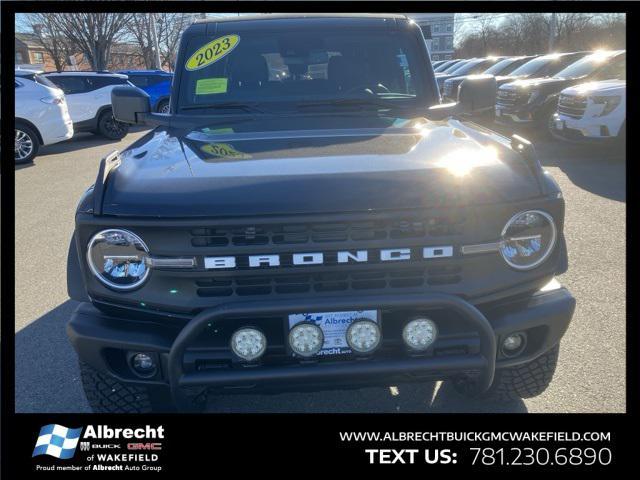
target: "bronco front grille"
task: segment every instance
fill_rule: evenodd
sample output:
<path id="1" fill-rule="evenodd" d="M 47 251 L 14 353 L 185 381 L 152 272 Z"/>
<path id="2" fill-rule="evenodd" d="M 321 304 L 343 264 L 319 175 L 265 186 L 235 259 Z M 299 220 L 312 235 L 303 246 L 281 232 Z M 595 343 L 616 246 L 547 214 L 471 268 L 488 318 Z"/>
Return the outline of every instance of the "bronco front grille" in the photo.
<path id="1" fill-rule="evenodd" d="M 583 117 L 585 111 L 587 106 L 587 102 L 586 98 L 571 95 L 561 94 L 559 98 L 558 105 L 558 113 L 572 118 L 579 119 Z"/>
<path id="2" fill-rule="evenodd" d="M 197 294 L 201 297 L 226 297 L 234 295 L 247 296 L 277 294 L 291 294 L 370 290 L 393 288 L 407 289 L 416 287 L 454 284 L 460 282 L 462 269 L 459 265 L 438 265 L 427 267 L 412 267 L 389 270 L 381 270 L 377 269 L 345 272 L 331 272 L 307 274 L 262 275 L 201 278 L 196 280 Z"/>
<path id="3" fill-rule="evenodd" d="M 246 225 L 240 226 L 214 226 L 191 229 L 191 244 L 195 247 L 217 247 L 263 245 L 288 245 L 314 243 L 385 240 L 390 239 L 437 237 L 462 235 L 465 218 L 462 216 L 446 216 L 448 217 L 411 218 L 392 220 L 374 220 L 354 222 L 340 222 L 285 224 Z"/>

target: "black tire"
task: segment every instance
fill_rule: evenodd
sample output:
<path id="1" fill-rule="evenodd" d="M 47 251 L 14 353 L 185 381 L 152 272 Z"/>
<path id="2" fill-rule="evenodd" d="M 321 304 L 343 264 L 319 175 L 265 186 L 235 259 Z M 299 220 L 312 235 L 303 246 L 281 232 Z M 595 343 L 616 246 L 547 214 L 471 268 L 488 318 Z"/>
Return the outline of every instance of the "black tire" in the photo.
<path id="1" fill-rule="evenodd" d="M 85 363 L 79 362 L 81 379 L 86 398 L 93 411 L 97 413 L 147 413 L 172 411 L 170 403 L 160 402 L 154 398 L 146 387 L 123 384 L 111 376 L 100 372 Z"/>
<path id="2" fill-rule="evenodd" d="M 157 112 L 160 113 L 164 113 L 168 114 L 169 112 L 169 101 L 170 100 L 167 99 L 160 101 L 157 106 Z"/>
<path id="3" fill-rule="evenodd" d="M 97 132 L 101 135 L 111 140 L 119 140 L 123 138 L 127 135 L 129 128 L 129 124 L 117 121 L 113 116 L 112 112 L 110 109 L 103 112 L 100 116 L 98 121 Z"/>
<path id="4" fill-rule="evenodd" d="M 618 134 L 617 141 L 618 146 L 622 148 L 623 150 L 626 149 L 626 120 L 625 120 L 622 125 Z"/>
<path id="5" fill-rule="evenodd" d="M 454 383 L 456 390 L 466 396 L 474 396 L 479 399 L 506 402 L 524 398 L 531 398 L 539 395 L 545 391 L 551 382 L 556 368 L 560 345 L 556 345 L 546 353 L 528 363 L 514 367 L 496 370 L 493 383 L 488 391 L 480 395 L 473 395 L 473 389 L 469 388 L 469 384 L 463 380 Z"/>
<path id="6" fill-rule="evenodd" d="M 40 141 L 38 136 L 34 129 L 23 123 L 16 123 L 15 128 L 15 164 L 24 164 L 32 162 L 38 153 L 40 145 Z"/>
<path id="7" fill-rule="evenodd" d="M 545 139 L 553 139 L 552 129 L 553 129 L 554 116 L 557 110 L 557 104 L 553 104 L 546 107 L 541 114 L 539 121 L 537 130 L 541 132 L 541 137 Z"/>

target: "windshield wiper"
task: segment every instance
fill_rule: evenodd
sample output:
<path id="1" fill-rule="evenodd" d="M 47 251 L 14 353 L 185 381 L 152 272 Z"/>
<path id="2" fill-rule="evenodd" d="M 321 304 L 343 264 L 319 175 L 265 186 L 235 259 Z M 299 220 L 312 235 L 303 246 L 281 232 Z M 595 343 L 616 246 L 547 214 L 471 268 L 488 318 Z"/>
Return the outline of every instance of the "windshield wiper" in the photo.
<path id="1" fill-rule="evenodd" d="M 209 109 L 233 109 L 242 110 L 246 112 L 253 113 L 266 113 L 257 107 L 258 103 L 247 103 L 232 101 L 228 102 L 222 102 L 210 104 L 197 104 L 181 107 L 181 110 Z"/>
<path id="2" fill-rule="evenodd" d="M 373 106 L 388 109 L 394 109 L 406 107 L 401 105 L 394 104 L 388 101 L 376 99 L 369 99 L 365 98 L 359 99 L 334 99 L 322 101 L 318 101 L 300 102 L 296 104 L 296 108 L 303 108 L 321 106 Z"/>

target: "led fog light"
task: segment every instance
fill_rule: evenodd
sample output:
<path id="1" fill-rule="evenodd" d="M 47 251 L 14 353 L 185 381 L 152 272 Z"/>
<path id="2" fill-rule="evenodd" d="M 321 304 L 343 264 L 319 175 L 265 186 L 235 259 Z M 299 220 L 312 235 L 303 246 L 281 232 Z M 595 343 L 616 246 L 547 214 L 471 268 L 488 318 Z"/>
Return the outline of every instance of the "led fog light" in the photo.
<path id="1" fill-rule="evenodd" d="M 289 343 L 292 350 L 297 354 L 304 357 L 310 357 L 316 355 L 321 349 L 324 343 L 324 335 L 320 327 L 314 324 L 308 323 L 302 323 L 293 327 L 289 334 Z"/>
<path id="2" fill-rule="evenodd" d="M 232 334 L 231 343 L 231 348 L 234 353 L 243 360 L 250 361 L 257 359 L 265 353 L 267 343 L 265 335 L 260 330 L 253 328 L 241 328 Z"/>
<path id="3" fill-rule="evenodd" d="M 381 338 L 381 334 L 379 326 L 374 322 L 370 320 L 356 320 L 348 327 L 346 334 L 346 339 L 349 346 L 355 353 L 369 353 L 374 351 L 379 345 Z"/>
<path id="4" fill-rule="evenodd" d="M 135 373 L 142 377 L 149 377 L 153 376 L 156 372 L 157 367 L 155 360 L 151 355 L 144 353 L 137 353 L 131 357 L 131 365 Z"/>
<path id="5" fill-rule="evenodd" d="M 524 349 L 526 345 L 526 338 L 525 334 L 520 332 L 511 334 L 504 338 L 502 342 L 501 349 L 502 354 L 506 357 L 514 357 L 520 354 Z"/>
<path id="6" fill-rule="evenodd" d="M 402 333 L 402 337 L 405 343 L 411 350 L 418 351 L 424 351 L 433 344 L 437 336 L 437 326 L 433 321 L 427 318 L 417 318 L 408 322 L 404 327 Z"/>

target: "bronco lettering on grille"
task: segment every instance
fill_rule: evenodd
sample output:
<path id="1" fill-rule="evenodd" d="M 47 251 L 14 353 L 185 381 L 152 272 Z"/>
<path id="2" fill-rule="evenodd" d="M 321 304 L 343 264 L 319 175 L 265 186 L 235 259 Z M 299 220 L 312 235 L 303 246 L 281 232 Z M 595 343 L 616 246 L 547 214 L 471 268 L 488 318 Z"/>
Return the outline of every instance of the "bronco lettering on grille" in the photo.
<path id="1" fill-rule="evenodd" d="M 360 263 L 365 263 L 371 260 L 368 250 L 358 250 L 354 251 L 338 251 L 334 264 L 346 264 L 351 262 Z M 412 260 L 412 250 L 408 248 L 393 248 L 391 249 L 380 249 L 379 254 L 379 261 L 384 262 Z M 293 265 L 325 265 L 325 256 L 322 252 L 294 253 L 292 259 Z M 248 255 L 248 266 L 254 268 L 265 267 L 276 267 L 281 265 L 280 255 L 274 254 L 267 255 Z M 236 257 L 231 256 L 204 257 L 205 269 L 218 269 L 237 268 Z M 422 252 L 422 259 L 446 258 L 453 256 L 453 246 L 438 246 L 436 247 L 423 247 Z"/>

